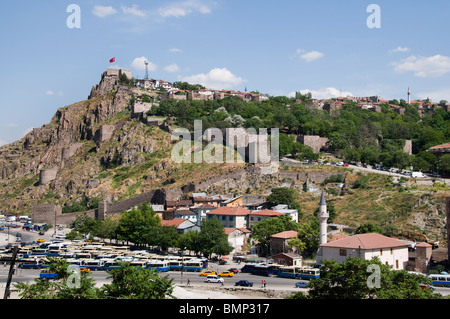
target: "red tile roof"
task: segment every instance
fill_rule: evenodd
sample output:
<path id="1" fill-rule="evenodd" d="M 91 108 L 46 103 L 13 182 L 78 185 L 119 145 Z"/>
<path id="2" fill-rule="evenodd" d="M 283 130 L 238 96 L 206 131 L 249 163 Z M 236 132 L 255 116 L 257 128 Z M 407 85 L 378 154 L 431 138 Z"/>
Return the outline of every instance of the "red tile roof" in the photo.
<path id="1" fill-rule="evenodd" d="M 236 230 L 239 230 L 245 233 L 251 233 L 251 231 L 245 228 L 224 228 L 225 232 L 225 234 L 229 235 L 232 232 Z"/>
<path id="2" fill-rule="evenodd" d="M 298 236 L 298 232 L 294 231 L 286 231 L 282 232 L 272 235 L 271 238 L 279 238 L 284 239 L 293 238 Z"/>
<path id="3" fill-rule="evenodd" d="M 407 247 L 410 245 L 402 241 L 384 236 L 379 234 L 373 233 L 363 234 L 356 235 L 330 242 L 320 245 L 323 247 L 348 248 L 353 249 L 362 249 L 366 250 L 396 247 Z"/>
<path id="4" fill-rule="evenodd" d="M 251 211 L 241 207 L 221 207 L 207 213 L 207 214 L 216 215 L 226 215 L 241 216 L 245 216 L 251 213 Z"/>
<path id="5" fill-rule="evenodd" d="M 162 226 L 173 227 L 177 227 L 184 222 L 188 220 L 180 218 L 174 218 L 176 219 L 168 220 L 162 220 L 161 223 Z"/>
<path id="6" fill-rule="evenodd" d="M 252 211 L 251 214 L 252 215 L 271 216 L 280 216 L 285 214 L 276 211 L 270 210 L 256 210 L 258 211 Z"/>

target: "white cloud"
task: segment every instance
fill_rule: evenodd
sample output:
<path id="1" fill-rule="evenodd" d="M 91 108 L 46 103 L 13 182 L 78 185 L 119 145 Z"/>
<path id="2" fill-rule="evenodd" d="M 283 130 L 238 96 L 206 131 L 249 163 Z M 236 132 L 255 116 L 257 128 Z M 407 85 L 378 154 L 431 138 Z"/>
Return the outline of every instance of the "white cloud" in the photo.
<path id="1" fill-rule="evenodd" d="M 392 66 L 394 66 L 394 71 L 398 73 L 414 72 L 415 77 L 437 77 L 442 76 L 450 72 L 450 57 L 439 55 L 429 57 L 423 57 L 411 56 L 398 62 L 391 63 Z"/>
<path id="2" fill-rule="evenodd" d="M 46 95 L 51 96 L 55 95 L 55 92 L 51 90 L 47 90 L 46 93 Z"/>
<path id="3" fill-rule="evenodd" d="M 173 48 L 169 49 L 169 52 L 174 53 L 178 53 L 182 52 L 182 50 L 178 48 Z"/>
<path id="4" fill-rule="evenodd" d="M 123 5 L 121 7 L 122 12 L 127 15 L 130 14 L 135 16 L 144 17 L 147 15 L 141 10 L 139 10 L 137 5 L 132 5 L 131 7 L 127 7 Z"/>
<path id="5" fill-rule="evenodd" d="M 322 58 L 324 55 L 324 54 L 318 51 L 312 51 L 305 53 L 306 51 L 302 49 L 298 49 L 296 54 L 301 56 L 299 57 L 307 62 L 311 62 L 318 59 Z M 302 54 L 303 53 L 305 54 Z"/>
<path id="6" fill-rule="evenodd" d="M 95 15 L 102 18 L 107 16 L 112 15 L 117 13 L 117 10 L 110 6 L 95 6 L 92 12 Z"/>
<path id="7" fill-rule="evenodd" d="M 165 18 L 172 17 L 183 17 L 188 15 L 194 12 L 199 12 L 203 14 L 207 14 L 211 13 L 211 8 L 205 4 L 198 0 L 189 0 L 180 2 L 158 9 L 158 13 L 161 17 Z"/>
<path id="8" fill-rule="evenodd" d="M 208 88 L 213 89 L 228 89 L 235 88 L 240 85 L 246 82 L 246 80 L 231 73 L 228 69 L 224 68 L 214 68 L 206 74 L 203 73 L 190 76 L 184 77 L 180 80 L 188 82 L 192 84 L 200 84 Z"/>
<path id="9" fill-rule="evenodd" d="M 17 127 L 19 125 L 15 123 L 8 123 L 7 122 L 6 127 L 11 128 Z"/>
<path id="10" fill-rule="evenodd" d="M 398 46 L 398 47 L 394 49 L 389 51 L 390 53 L 405 52 L 409 52 L 410 50 L 409 48 L 405 47 Z"/>
<path id="11" fill-rule="evenodd" d="M 165 71 L 173 73 L 174 72 L 178 72 L 180 69 L 178 65 L 176 64 L 172 64 L 167 66 L 164 68 Z"/>
<path id="12" fill-rule="evenodd" d="M 325 99 L 341 97 L 354 96 L 351 92 L 345 91 L 341 91 L 338 89 L 331 87 L 327 87 L 329 88 L 321 88 L 317 90 L 304 89 L 299 91 L 300 93 L 305 94 L 309 92 L 311 93 L 313 98 L 318 99 Z M 295 92 L 291 92 L 288 96 L 291 97 L 295 96 Z"/>
<path id="13" fill-rule="evenodd" d="M 144 56 L 142 56 L 134 59 L 131 64 L 131 67 L 136 70 L 142 71 L 146 69 L 145 62 L 149 62 L 148 69 L 151 73 L 157 69 L 157 65 L 151 62 Z"/>

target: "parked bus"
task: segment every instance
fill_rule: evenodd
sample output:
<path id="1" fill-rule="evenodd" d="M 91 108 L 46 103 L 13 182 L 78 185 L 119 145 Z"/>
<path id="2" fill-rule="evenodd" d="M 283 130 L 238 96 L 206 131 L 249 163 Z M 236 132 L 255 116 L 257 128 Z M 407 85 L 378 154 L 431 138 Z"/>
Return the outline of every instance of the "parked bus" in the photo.
<path id="1" fill-rule="evenodd" d="M 170 266 L 168 261 L 165 261 L 154 260 L 147 262 L 147 268 L 150 269 L 155 269 L 158 271 L 162 272 L 166 272 L 170 270 Z"/>
<path id="2" fill-rule="evenodd" d="M 432 284 L 435 286 L 450 287 L 450 275 L 440 274 L 433 274 L 428 276 L 433 282 Z"/>
<path id="3" fill-rule="evenodd" d="M 203 270 L 204 266 L 203 261 L 199 260 L 188 260 L 190 261 L 185 261 L 183 264 L 183 271 L 200 272 Z"/>
<path id="4" fill-rule="evenodd" d="M 48 254 L 48 249 L 44 248 L 36 248 L 32 250 L 31 255 L 32 256 L 47 256 Z"/>
<path id="5" fill-rule="evenodd" d="M 99 270 L 104 270 L 104 262 L 100 260 L 90 259 L 86 260 L 83 260 L 82 265 L 82 266 L 86 268 L 94 271 Z"/>
<path id="6" fill-rule="evenodd" d="M 136 260 L 132 260 L 134 261 L 130 262 L 130 265 L 135 267 L 142 268 L 147 268 L 147 261 Z"/>
<path id="7" fill-rule="evenodd" d="M 249 264 L 245 264 L 243 268 L 241 268 L 240 272 L 243 273 L 253 273 L 255 268 L 258 264 L 252 263 L 247 263 Z"/>
<path id="8" fill-rule="evenodd" d="M 277 275 L 278 277 L 287 278 L 308 280 L 317 279 L 320 277 L 320 270 L 316 268 L 304 267 L 286 266 L 288 267 L 280 267 Z"/>
<path id="9" fill-rule="evenodd" d="M 181 271 L 183 268 L 183 262 L 180 260 L 170 260 L 169 262 L 170 270 L 175 271 Z"/>
<path id="10" fill-rule="evenodd" d="M 105 261 L 104 259 L 104 269 L 106 270 L 117 269 L 119 268 L 119 264 L 117 260 L 107 260 Z"/>
<path id="11" fill-rule="evenodd" d="M 307 267 L 296 267 L 297 280 L 298 279 L 304 279 L 308 280 L 317 279 L 320 277 L 320 269 Z"/>
<path id="12" fill-rule="evenodd" d="M 285 267 L 280 267 L 278 271 L 277 276 L 283 278 L 289 278 L 296 279 L 296 267 L 292 266 L 287 266 Z"/>

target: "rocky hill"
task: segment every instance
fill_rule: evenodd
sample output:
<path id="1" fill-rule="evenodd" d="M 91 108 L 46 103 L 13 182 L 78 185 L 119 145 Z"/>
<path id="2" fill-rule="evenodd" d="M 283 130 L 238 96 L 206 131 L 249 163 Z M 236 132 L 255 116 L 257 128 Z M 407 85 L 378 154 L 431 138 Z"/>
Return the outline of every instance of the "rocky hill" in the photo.
<path id="1" fill-rule="evenodd" d="M 384 226 L 408 228 L 442 237 L 445 224 L 445 199 L 449 188 L 436 189 L 409 184 L 398 187 L 386 176 L 370 176 L 367 188 L 353 189 L 353 183 L 362 176 L 347 169 L 327 166 L 303 167 L 283 165 L 274 174 L 268 167 L 245 164 L 176 164 L 171 161 L 172 140 L 170 132 L 157 126 L 147 124 L 131 115 L 130 105 L 140 93 L 140 89 L 119 83 L 118 78 L 103 76 L 99 84 L 93 87 L 87 100 L 57 110 L 49 123 L 33 130 L 22 139 L 0 148 L 0 211 L 28 215 L 33 204 L 48 203 L 61 205 L 69 212 L 77 212 L 95 208 L 99 201 L 115 202 L 133 197 L 160 188 L 172 189 L 174 196 L 181 197 L 200 191 L 216 194 L 267 196 L 273 187 L 288 187 L 297 189 L 300 195 L 298 200 L 304 214 L 314 214 L 321 190 L 326 187 L 330 203 L 334 204 L 337 215 L 335 222 L 357 227 L 361 222 L 372 221 Z M 345 182 L 336 184 L 323 184 L 326 179 L 335 174 L 342 174 Z"/>

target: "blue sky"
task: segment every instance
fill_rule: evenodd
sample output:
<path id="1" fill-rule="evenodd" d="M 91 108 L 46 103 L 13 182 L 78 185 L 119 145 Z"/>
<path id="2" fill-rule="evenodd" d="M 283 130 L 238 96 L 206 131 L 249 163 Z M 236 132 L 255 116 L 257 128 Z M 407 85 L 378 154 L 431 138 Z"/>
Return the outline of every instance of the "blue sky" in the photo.
<path id="1" fill-rule="evenodd" d="M 255 90 L 272 95 L 289 95 L 296 91 L 312 91 L 314 97 L 321 98 L 350 94 L 354 96 L 378 95 L 388 99 L 406 99 L 407 88 L 411 87 L 413 99 L 430 98 L 437 101 L 444 99 L 450 100 L 450 51 L 448 15 L 450 11 L 450 1 L 438 0 L 430 2 L 413 0 L 381 1 L 347 0 L 298 1 L 176 0 L 155 0 L 151 1 L 129 0 L 118 1 L 112 0 L 49 0 L 43 1 L 20 0 L 16 1 L 0 1 L 0 14 L 2 75 L 0 79 L 0 145 L 20 139 L 29 130 L 49 122 L 58 108 L 86 99 L 93 85 L 98 84 L 102 72 L 110 66 L 131 69 L 135 77 L 144 77 L 144 59 L 150 62 L 150 78 L 201 83 L 210 88 L 244 90 Z M 67 6 L 74 3 L 80 7 L 81 28 L 69 28 Z M 369 28 L 366 21 L 373 12 L 366 12 L 369 4 L 376 4 L 380 8 L 381 28 Z M 116 63 L 109 64 L 111 57 L 116 57 Z"/>

